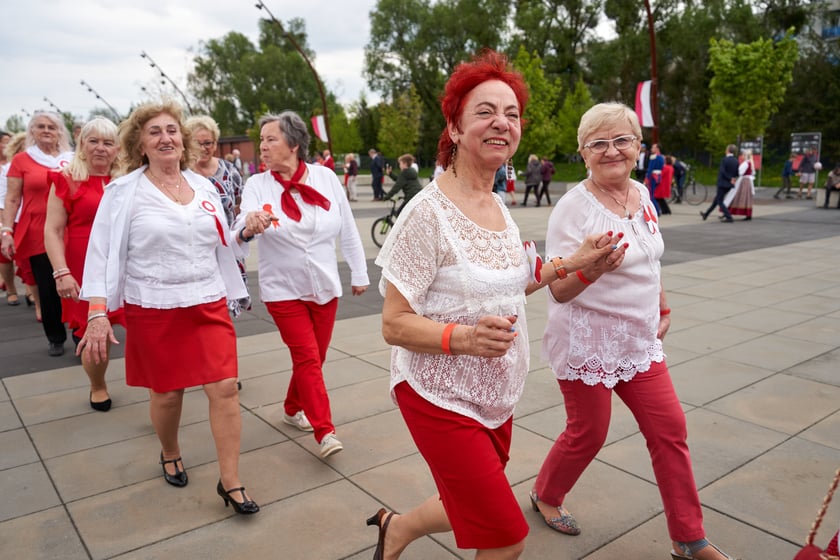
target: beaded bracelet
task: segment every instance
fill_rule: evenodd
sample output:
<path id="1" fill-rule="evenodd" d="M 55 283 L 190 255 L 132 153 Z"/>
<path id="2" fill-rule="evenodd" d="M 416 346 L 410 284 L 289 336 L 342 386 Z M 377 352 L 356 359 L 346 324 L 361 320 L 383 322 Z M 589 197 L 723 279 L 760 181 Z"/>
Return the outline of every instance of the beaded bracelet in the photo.
<path id="1" fill-rule="evenodd" d="M 52 274 L 53 278 L 57 278 L 66 274 L 70 273 L 70 269 L 65 267 L 66 268 L 62 268 L 54 270 Z"/>
<path id="2" fill-rule="evenodd" d="M 14 231 L 12 227 L 4 226 L 2 227 L 0 227 L 0 232 L 13 233 Z"/>

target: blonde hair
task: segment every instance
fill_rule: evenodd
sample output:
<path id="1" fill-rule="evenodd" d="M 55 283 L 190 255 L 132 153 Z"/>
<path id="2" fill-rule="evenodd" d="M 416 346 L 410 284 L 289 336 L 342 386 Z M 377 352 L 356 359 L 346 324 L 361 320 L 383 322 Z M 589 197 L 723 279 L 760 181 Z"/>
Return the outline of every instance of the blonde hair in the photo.
<path id="1" fill-rule="evenodd" d="M 184 115 L 181 106 L 173 100 L 164 100 L 144 103 L 135 108 L 129 116 L 119 126 L 120 153 L 118 167 L 118 174 L 125 174 L 135 170 L 144 165 L 148 164 L 148 158 L 141 153 L 141 139 L 143 128 L 148 121 L 162 114 L 168 114 L 177 121 L 182 136 L 183 148 L 180 164 L 180 169 L 185 170 L 191 167 L 197 158 L 197 152 L 193 146 L 192 139 L 192 134 L 184 125 Z"/>
<path id="2" fill-rule="evenodd" d="M 26 146 L 27 134 L 26 132 L 18 132 L 11 136 L 11 138 L 4 151 L 4 154 L 9 161 L 17 154 L 25 150 Z"/>
<path id="3" fill-rule="evenodd" d="M 63 171 L 65 175 L 75 181 L 79 182 L 87 180 L 89 176 L 89 168 L 82 148 L 88 137 L 95 135 L 104 139 L 111 139 L 116 144 L 118 144 L 118 128 L 113 122 L 106 118 L 100 116 L 93 119 L 84 125 L 79 133 L 78 145 L 73 158 L 68 166 Z M 109 175 L 113 175 L 116 168 L 116 157 L 110 168 Z"/>
<path id="4" fill-rule="evenodd" d="M 211 133 L 214 142 L 218 141 L 220 134 L 220 130 L 217 123 L 212 117 L 205 115 L 197 115 L 188 118 L 184 124 L 184 128 L 188 129 L 193 134 L 201 130 L 205 130 Z"/>
<path id="5" fill-rule="evenodd" d="M 641 141 L 642 133 L 638 118 L 634 110 L 624 104 L 616 102 L 599 103 L 586 111 L 581 118 L 578 130 L 578 151 L 582 151 L 584 145 L 591 134 L 600 129 L 616 125 L 617 123 L 630 125 L 633 134 L 637 137 L 637 141 Z"/>

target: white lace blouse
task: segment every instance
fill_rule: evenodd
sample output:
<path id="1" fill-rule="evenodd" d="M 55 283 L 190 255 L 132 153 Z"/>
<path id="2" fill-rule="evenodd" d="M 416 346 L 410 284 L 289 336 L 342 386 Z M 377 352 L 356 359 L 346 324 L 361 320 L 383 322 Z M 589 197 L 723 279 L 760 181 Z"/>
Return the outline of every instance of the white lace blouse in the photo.
<path id="1" fill-rule="evenodd" d="M 652 361 L 658 362 L 664 359 L 661 341 L 656 336 L 659 321 L 660 261 L 665 246 L 646 187 L 634 181 L 633 185 L 641 194 L 642 208 L 629 219 L 622 218 L 606 208 L 580 183 L 559 200 L 549 218 L 546 242 L 547 258 L 570 255 L 579 247 L 587 235 L 609 231 L 624 232 L 624 238 L 629 244 L 623 263 L 617 270 L 603 275 L 568 303 L 559 303 L 549 295 L 547 324 L 542 344 L 542 358 L 548 362 L 558 379 L 571 380 L 579 379 L 588 385 L 602 384 L 611 389 L 620 381 L 629 381 L 638 372 L 647 371 Z"/>
<path id="2" fill-rule="evenodd" d="M 529 350 L 524 291 L 528 283 L 529 269 L 517 226 L 499 197 L 495 197 L 505 218 L 506 228 L 502 231 L 487 230 L 470 221 L 439 189 L 435 181 L 413 198 L 401 214 L 376 260 L 376 264 L 383 268 L 379 291 L 384 295 L 388 281 L 403 295 L 416 313 L 442 323 L 474 325 L 481 316 L 516 314 L 519 334 L 506 355 L 498 358 L 486 358 L 474 356 L 418 353 L 399 347 L 392 348 L 390 393 L 399 382 L 406 381 L 420 395 L 435 405 L 471 418 L 492 429 L 502 425 L 513 413 L 515 404 L 520 398 L 529 366 Z"/>

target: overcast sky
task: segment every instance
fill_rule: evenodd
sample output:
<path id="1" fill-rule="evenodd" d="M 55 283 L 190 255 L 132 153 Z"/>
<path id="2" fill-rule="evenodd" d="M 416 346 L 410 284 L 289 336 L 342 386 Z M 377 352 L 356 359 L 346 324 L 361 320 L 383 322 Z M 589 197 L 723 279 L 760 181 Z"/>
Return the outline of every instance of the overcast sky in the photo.
<path id="1" fill-rule="evenodd" d="M 150 97 L 141 88 L 157 91 L 160 76 L 139 54 L 144 50 L 182 90 L 186 90 L 186 78 L 192 67 L 191 61 L 201 42 L 221 37 L 232 30 L 243 33 L 256 45 L 259 18 L 267 15 L 248 0 L 176 0 L 168 2 L 148 2 L 143 0 L 4 0 L 0 26 L 0 127 L 13 114 L 29 119 L 23 112 L 50 108 L 44 96 L 62 111 L 87 118 L 92 108 L 108 108 L 80 83 L 82 79 L 124 116 L 131 104 Z M 283 23 L 297 16 L 305 20 L 308 44 L 315 53 L 314 64 L 327 89 L 334 92 L 344 105 L 357 99 L 364 90 L 371 101 L 379 98 L 368 91 L 362 76 L 363 50 L 369 39 L 369 14 L 377 0 L 265 0 L 266 7 Z"/>

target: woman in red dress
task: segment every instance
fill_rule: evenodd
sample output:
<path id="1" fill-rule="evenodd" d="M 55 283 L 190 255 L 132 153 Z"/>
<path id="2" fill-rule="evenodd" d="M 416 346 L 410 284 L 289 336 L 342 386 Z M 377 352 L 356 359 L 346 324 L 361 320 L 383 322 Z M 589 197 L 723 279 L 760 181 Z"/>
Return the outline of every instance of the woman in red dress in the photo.
<path id="1" fill-rule="evenodd" d="M 47 253 L 52 267 L 58 293 L 62 300 L 62 321 L 68 324 L 76 342 L 82 339 L 86 330 L 89 304 L 78 297 L 91 228 L 106 184 L 110 182 L 119 148 L 117 126 L 106 118 L 97 117 L 85 125 L 81 130 L 75 155 L 70 165 L 63 170 L 50 172 L 48 176 L 51 185 L 47 203 L 47 212 L 44 240 Z M 112 403 L 105 380 L 108 359 L 97 364 L 84 354 L 81 361 L 90 381 L 89 403 L 92 409 L 105 412 L 110 409 Z M 121 310 L 109 314 L 110 322 L 124 324 L 123 314 Z"/>
<path id="2" fill-rule="evenodd" d="M 37 291 L 33 290 L 39 302 L 44 331 L 49 343 L 49 355 L 54 356 L 63 356 L 66 331 L 61 319 L 61 301 L 57 294 L 52 270 L 44 245 L 44 228 L 46 216 L 46 202 L 49 185 L 47 175 L 49 171 L 61 168 L 68 164 L 72 157 L 69 144 L 69 133 L 60 115 L 49 111 L 36 111 L 27 127 L 26 150 L 14 156 L 8 172 L 7 192 L 0 236 L 0 247 L 7 258 L 15 257 L 26 285 L 37 285 Z M 26 264 L 31 266 L 31 274 L 26 271 Z M 15 221 L 19 209 L 21 209 L 19 220 Z"/>

